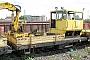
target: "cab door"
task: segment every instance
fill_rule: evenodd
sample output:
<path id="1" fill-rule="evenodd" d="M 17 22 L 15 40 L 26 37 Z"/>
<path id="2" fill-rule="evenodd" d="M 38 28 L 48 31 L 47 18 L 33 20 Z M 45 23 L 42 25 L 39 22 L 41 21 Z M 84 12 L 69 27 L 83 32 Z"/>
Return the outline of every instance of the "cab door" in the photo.
<path id="1" fill-rule="evenodd" d="M 66 20 L 67 25 L 66 23 L 67 27 L 66 30 L 67 30 L 71 31 L 75 29 L 75 22 L 74 11 L 68 11 L 67 14 L 67 22 Z"/>
<path id="2" fill-rule="evenodd" d="M 56 12 L 51 12 L 51 28 L 56 28 Z"/>
<path id="3" fill-rule="evenodd" d="M 76 12 L 75 15 L 75 22 L 74 20 L 75 24 L 75 29 L 78 30 L 83 29 L 83 13 L 81 12 Z"/>

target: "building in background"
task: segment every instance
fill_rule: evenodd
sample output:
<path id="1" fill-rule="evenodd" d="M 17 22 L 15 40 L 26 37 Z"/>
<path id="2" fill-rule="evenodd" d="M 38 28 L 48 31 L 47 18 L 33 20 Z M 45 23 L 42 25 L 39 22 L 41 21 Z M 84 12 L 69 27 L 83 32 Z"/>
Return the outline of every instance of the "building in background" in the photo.
<path id="1" fill-rule="evenodd" d="M 4 19 L 7 20 L 12 20 L 12 17 L 8 16 Z"/>
<path id="2" fill-rule="evenodd" d="M 27 20 L 34 21 L 46 21 L 48 19 L 44 16 L 46 15 L 38 16 L 33 16 L 29 15 L 25 15 L 23 16 L 27 18 Z M 12 20 L 12 17 L 8 16 L 4 19 L 7 20 Z M 24 18 L 23 20 L 25 20 Z"/>
<path id="3" fill-rule="evenodd" d="M 5 16 L 7 17 L 3 20 L 12 20 L 12 17 L 10 16 Z M 16 17 L 15 15 L 14 20 Z"/>
<path id="4" fill-rule="evenodd" d="M 28 18 L 27 19 L 27 20 L 34 21 L 45 21 L 46 19 L 46 17 L 44 15 L 40 16 L 35 16 L 27 15 L 23 15 Z"/>

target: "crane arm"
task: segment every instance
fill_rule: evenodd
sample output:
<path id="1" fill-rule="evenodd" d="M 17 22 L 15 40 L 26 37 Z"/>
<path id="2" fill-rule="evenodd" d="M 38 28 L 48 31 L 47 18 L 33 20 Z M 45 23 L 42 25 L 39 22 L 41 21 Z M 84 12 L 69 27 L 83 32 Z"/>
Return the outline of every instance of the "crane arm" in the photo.
<path id="1" fill-rule="evenodd" d="M 16 7 L 14 5 L 7 2 L 4 2 L 0 3 L 0 10 L 3 9 L 8 9 L 10 11 L 16 11 Z"/>
<path id="2" fill-rule="evenodd" d="M 19 27 L 18 26 L 19 15 L 21 11 L 21 7 L 18 5 L 14 5 L 8 2 L 3 2 L 1 3 L 0 4 L 0 10 L 4 9 L 8 9 L 8 11 L 12 11 L 12 22 L 14 30 L 14 31 L 18 31 Z M 16 11 L 16 18 L 14 20 L 14 11 Z M 18 7 L 20 8 L 17 8 Z"/>

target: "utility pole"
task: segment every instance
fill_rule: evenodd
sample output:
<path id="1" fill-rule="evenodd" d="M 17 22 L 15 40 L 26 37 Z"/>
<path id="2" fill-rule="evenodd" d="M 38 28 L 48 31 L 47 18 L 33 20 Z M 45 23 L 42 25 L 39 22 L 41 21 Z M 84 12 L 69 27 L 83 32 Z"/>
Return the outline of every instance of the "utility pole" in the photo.
<path id="1" fill-rule="evenodd" d="M 24 9 L 24 21 L 25 19 L 25 13 L 26 13 Z"/>
<path id="2" fill-rule="evenodd" d="M 87 19 L 90 19 L 88 18 L 89 16 L 89 11 L 87 11 Z"/>
<path id="3" fill-rule="evenodd" d="M 84 7 L 82 11 L 83 13 L 83 20 L 84 18 L 84 12 L 85 8 Z"/>

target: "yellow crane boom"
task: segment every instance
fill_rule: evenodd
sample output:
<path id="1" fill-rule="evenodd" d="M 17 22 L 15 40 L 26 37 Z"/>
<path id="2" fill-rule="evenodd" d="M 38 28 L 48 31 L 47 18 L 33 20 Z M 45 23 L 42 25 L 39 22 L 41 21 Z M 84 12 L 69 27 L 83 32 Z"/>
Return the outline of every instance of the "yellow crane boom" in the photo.
<path id="1" fill-rule="evenodd" d="M 19 5 L 14 5 L 8 2 L 2 2 L 2 3 L 0 3 L 0 10 L 2 10 L 2 9 L 8 9 L 8 11 L 12 11 L 12 24 L 13 24 L 14 31 L 17 32 L 19 30 L 19 27 L 18 27 L 19 14 L 20 14 L 21 8 Z M 14 19 L 14 11 L 16 11 L 16 18 Z M 16 7 L 19 7 L 19 8 Z M 19 9 L 20 8 L 20 9 Z"/>

